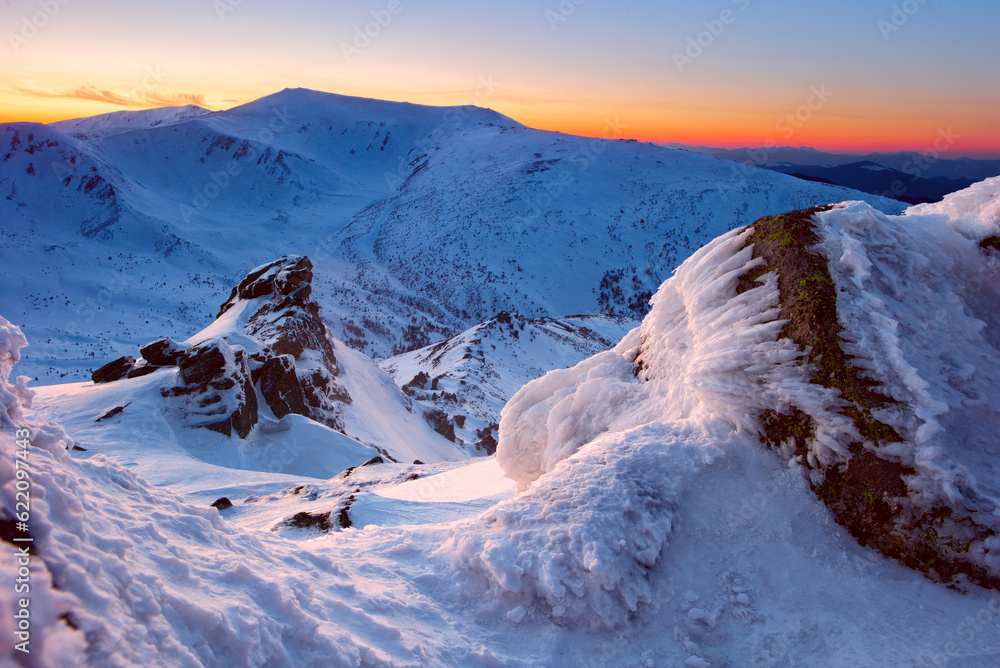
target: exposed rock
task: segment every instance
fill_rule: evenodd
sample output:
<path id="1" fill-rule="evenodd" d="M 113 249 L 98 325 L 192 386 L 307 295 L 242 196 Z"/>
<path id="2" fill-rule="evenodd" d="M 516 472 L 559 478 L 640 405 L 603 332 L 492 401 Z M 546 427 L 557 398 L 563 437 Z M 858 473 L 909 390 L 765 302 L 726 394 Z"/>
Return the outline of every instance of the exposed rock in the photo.
<path id="1" fill-rule="evenodd" d="M 162 337 L 140 347 L 139 352 L 142 358 L 146 360 L 149 365 L 153 365 L 157 367 L 163 367 L 176 366 L 180 356 L 187 347 L 178 343 L 169 337 Z"/>
<path id="2" fill-rule="evenodd" d="M 333 527 L 330 520 L 332 511 L 317 513 L 310 513 L 302 511 L 297 513 L 291 518 L 284 521 L 280 526 L 308 529 L 317 529 L 325 533 L 330 531 Z"/>
<path id="3" fill-rule="evenodd" d="M 417 374 L 407 383 L 401 387 L 401 390 L 408 395 L 412 397 L 415 393 L 414 389 L 419 389 L 424 387 L 430 379 L 429 375 L 426 372 L 422 371 Z M 432 390 L 437 389 L 436 382 L 432 386 Z"/>
<path id="4" fill-rule="evenodd" d="M 116 381 L 127 377 L 128 373 L 135 367 L 135 359 L 130 356 L 124 356 L 102 366 L 92 373 L 92 381 L 95 383 L 104 383 Z"/>
<path id="5" fill-rule="evenodd" d="M 274 414 L 279 419 L 289 414 L 308 415 L 309 411 L 305 403 L 298 376 L 296 375 L 294 359 L 289 354 L 267 358 L 259 370 L 259 385 L 262 396 Z"/>
<path id="6" fill-rule="evenodd" d="M 487 455 L 491 455 L 495 454 L 498 442 L 497 435 L 499 425 L 493 424 L 477 431 L 477 436 L 479 439 L 476 444 L 477 450 L 481 448 L 485 451 Z"/>
<path id="7" fill-rule="evenodd" d="M 245 438 L 258 420 L 257 399 L 248 364 L 248 356 L 242 347 L 232 346 L 222 338 L 216 338 L 199 344 L 183 352 L 178 359 L 178 365 L 181 384 L 161 390 L 164 396 L 177 399 L 183 403 L 181 412 L 189 426 L 206 428 L 230 436 L 234 430 L 241 438 Z"/>
<path id="8" fill-rule="evenodd" d="M 312 263 L 305 256 L 287 256 L 257 268 L 243 279 L 220 309 L 221 316 L 242 300 L 261 299 L 261 303 L 245 322 L 242 334 L 256 340 L 260 350 L 249 357 L 244 349 L 219 338 L 189 346 L 165 336 L 143 345 L 139 351 L 146 363 L 137 367 L 133 357 L 123 357 L 103 366 L 93 373 L 94 382 L 109 382 L 127 377 L 139 377 L 165 367 L 178 366 L 180 381 L 176 386 L 162 390 L 190 426 L 207 428 L 229 435 L 234 431 L 243 439 L 258 421 L 256 384 L 260 386 L 261 396 L 279 420 L 289 414 L 303 415 L 337 430 L 343 431 L 343 405 L 352 402 L 349 393 L 337 380 L 339 373 L 332 340 L 319 315 L 319 306 L 311 300 Z"/>
<path id="9" fill-rule="evenodd" d="M 446 412 L 440 409 L 433 409 L 425 412 L 425 418 L 435 431 L 452 441 L 455 441 L 455 428 L 454 424 Z"/>
<path id="10" fill-rule="evenodd" d="M 123 405 L 114 407 L 110 409 L 103 414 L 94 421 L 99 423 L 100 421 L 109 419 L 118 415 L 122 413 L 126 407 L 132 403 L 130 402 Z"/>
<path id="11" fill-rule="evenodd" d="M 837 316 L 837 293 L 825 258 L 812 248 L 820 241 L 814 229 L 814 215 L 830 207 L 822 207 L 765 218 L 753 223 L 753 256 L 763 258 L 765 264 L 741 277 L 738 293 L 751 289 L 758 275 L 777 270 L 781 307 L 780 318 L 786 322 L 782 333 L 801 348 L 812 369 L 812 382 L 839 391 L 846 404 L 841 412 L 851 420 L 864 441 L 850 444 L 850 458 L 825 465 L 806 456 L 816 433 L 814 418 L 794 406 L 782 413 L 767 409 L 761 416 L 764 442 L 789 454 L 803 455 L 803 461 L 818 474 L 809 476 L 813 488 L 836 518 L 861 544 L 870 546 L 937 581 L 955 582 L 964 577 L 983 586 L 1000 588 L 1000 581 L 968 558 L 971 547 L 996 534 L 994 530 L 979 523 L 977 515 L 965 508 L 915 498 L 905 482 L 916 475 L 916 470 L 885 453 L 884 446 L 905 441 L 904 436 L 874 417 L 873 411 L 892 406 L 896 411 L 911 410 L 883 393 L 877 380 L 872 379 L 841 346 L 843 328 Z"/>
<path id="12" fill-rule="evenodd" d="M 311 300 L 312 263 L 305 256 L 287 256 L 256 269 L 245 278 L 220 308 L 220 315 L 230 309 L 239 300 L 271 297 L 247 321 L 243 331 L 259 342 L 264 351 L 258 359 L 261 365 L 254 373 L 255 380 L 260 378 L 267 360 L 273 357 L 291 355 L 305 408 L 298 407 L 290 379 L 285 375 L 284 385 L 289 394 L 285 396 L 290 412 L 302 414 L 339 431 L 344 428 L 340 404 L 350 404 L 350 394 L 336 379 L 340 372 L 329 334 L 319 315 L 319 306 Z M 272 363 L 269 371 L 276 373 Z"/>
<path id="13" fill-rule="evenodd" d="M 138 366 L 129 371 L 127 375 L 128 378 L 134 378 L 144 376 L 152 373 L 164 367 L 147 364 L 148 365 Z"/>
<path id="14" fill-rule="evenodd" d="M 222 315 L 232 307 L 238 299 L 248 300 L 266 296 L 293 296 L 302 305 L 309 297 L 311 292 L 312 264 L 306 256 L 285 256 L 255 269 L 248 274 L 231 293 L 229 299 L 221 306 L 217 317 Z"/>
<path id="15" fill-rule="evenodd" d="M 341 528 L 348 528 L 352 526 L 352 523 L 349 517 L 349 510 L 355 499 L 355 495 L 351 494 L 347 499 L 344 506 L 340 510 L 338 516 L 339 523 Z"/>
<path id="16" fill-rule="evenodd" d="M 220 512 L 232 508 L 233 504 L 229 498 L 225 497 L 221 497 L 211 504 L 211 507 L 217 508 Z"/>
<path id="17" fill-rule="evenodd" d="M 991 251 L 1000 252 L 1000 236 L 991 236 L 982 240 L 979 245 L 985 251 Z"/>
<path id="18" fill-rule="evenodd" d="M 350 403 L 351 399 L 345 388 L 336 381 L 328 370 L 321 368 L 315 368 L 311 370 L 299 370 L 299 377 L 305 402 L 309 408 L 308 416 L 314 420 L 338 430 L 343 430 L 342 411 L 336 402 Z"/>

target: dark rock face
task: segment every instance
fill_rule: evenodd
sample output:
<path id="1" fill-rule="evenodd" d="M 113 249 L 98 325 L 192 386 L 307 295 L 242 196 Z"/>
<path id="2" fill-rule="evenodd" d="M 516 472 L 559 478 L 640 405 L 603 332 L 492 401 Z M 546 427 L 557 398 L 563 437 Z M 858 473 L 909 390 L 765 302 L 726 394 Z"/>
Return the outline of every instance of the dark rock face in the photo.
<path id="1" fill-rule="evenodd" d="M 251 356 L 241 347 L 218 338 L 190 347 L 165 336 L 143 345 L 138 352 L 147 364 L 136 367 L 133 357 L 124 357 L 103 366 L 93 373 L 94 382 L 109 382 L 123 378 L 146 375 L 160 368 L 177 366 L 180 383 L 160 391 L 171 400 L 171 409 L 180 412 L 189 426 L 206 428 L 228 435 L 235 431 L 243 439 L 258 421 L 257 385 L 263 399 L 279 419 L 289 414 L 301 414 L 337 430 L 343 431 L 343 405 L 352 402 L 349 393 L 336 379 L 340 373 L 331 338 L 319 314 L 319 306 L 311 300 L 312 263 L 305 256 L 286 256 L 255 269 L 243 279 L 220 308 L 220 316 L 244 300 L 267 298 L 247 320 L 242 333 L 256 340 L 260 350 Z"/>
<path id="2" fill-rule="evenodd" d="M 454 424 L 446 412 L 440 409 L 432 409 L 425 414 L 425 418 L 435 431 L 451 441 L 455 440 Z"/>
<path id="3" fill-rule="evenodd" d="M 147 365 L 136 367 L 129 371 L 127 375 L 128 378 L 134 378 L 144 376 L 154 372 L 164 367 L 155 366 L 147 364 Z"/>
<path id="4" fill-rule="evenodd" d="M 498 442 L 498 424 L 492 424 L 476 432 L 480 440 L 476 444 L 477 450 L 481 448 L 489 455 L 495 454 Z"/>
<path id="5" fill-rule="evenodd" d="M 259 374 L 260 391 L 264 399 L 274 414 L 279 419 L 289 414 L 307 415 L 308 411 L 295 368 L 294 359 L 289 355 L 266 358 L 260 369 Z"/>
<path id="6" fill-rule="evenodd" d="M 285 372 L 279 372 L 275 361 L 268 365 L 268 389 L 261 385 L 262 394 L 275 396 L 279 411 L 301 414 L 337 430 L 344 429 L 339 404 L 351 403 L 350 394 L 336 379 L 340 372 L 329 334 L 319 315 L 319 306 L 309 299 L 311 294 L 312 264 L 305 256 L 286 256 L 254 270 L 240 283 L 220 309 L 220 315 L 234 306 L 237 300 L 270 297 L 249 319 L 245 326 L 245 333 L 259 341 L 263 350 L 260 356 L 261 368 L 255 374 L 264 384 L 263 369 L 269 359 L 290 355 L 302 398 L 300 406 L 290 376 Z"/>
<path id="7" fill-rule="evenodd" d="M 258 407 L 256 394 L 251 377 L 246 351 L 240 347 L 231 345 L 220 337 L 199 344 L 185 351 L 178 359 L 180 384 L 161 390 L 163 395 L 181 404 L 181 411 L 189 426 L 206 428 L 230 436 L 234 431 L 244 439 L 258 420 Z"/>
<path id="8" fill-rule="evenodd" d="M 233 504 L 228 497 L 221 497 L 211 504 L 211 506 L 217 508 L 220 512 L 232 508 Z"/>
<path id="9" fill-rule="evenodd" d="M 330 532 L 334 525 L 331 521 L 332 511 L 313 513 L 303 511 L 297 513 L 292 517 L 284 521 L 281 526 L 308 529 L 316 529 L 324 533 Z"/>
<path id="10" fill-rule="evenodd" d="M 139 352 L 142 358 L 146 360 L 148 364 L 158 367 L 163 367 L 176 366 L 179 358 L 186 347 L 179 344 L 169 337 L 162 337 L 140 347 Z"/>
<path id="11" fill-rule="evenodd" d="M 312 265 L 306 256 L 286 256 L 251 271 L 231 293 L 229 298 L 220 308 L 218 318 L 232 307 L 238 299 L 249 300 L 264 296 L 296 296 L 295 300 L 301 305 L 307 301 L 311 293 Z"/>
<path id="12" fill-rule="evenodd" d="M 128 373 L 135 367 L 135 359 L 130 356 L 123 356 L 99 368 L 92 373 L 92 381 L 95 383 L 104 383 L 116 381 L 127 377 Z"/>

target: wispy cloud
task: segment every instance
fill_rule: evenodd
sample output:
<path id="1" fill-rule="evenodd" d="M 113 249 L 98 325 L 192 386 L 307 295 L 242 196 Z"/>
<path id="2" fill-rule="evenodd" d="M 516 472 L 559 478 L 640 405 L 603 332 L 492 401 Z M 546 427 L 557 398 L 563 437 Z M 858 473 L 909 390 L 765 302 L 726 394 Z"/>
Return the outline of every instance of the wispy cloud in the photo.
<path id="1" fill-rule="evenodd" d="M 145 90 L 136 91 L 131 94 L 124 94 L 87 85 L 68 91 L 56 91 L 22 87 L 16 88 L 19 92 L 37 97 L 84 100 L 99 102 L 117 106 L 137 108 L 146 107 L 174 106 L 190 104 L 203 106 L 205 102 L 203 93 L 187 93 L 163 94 Z"/>

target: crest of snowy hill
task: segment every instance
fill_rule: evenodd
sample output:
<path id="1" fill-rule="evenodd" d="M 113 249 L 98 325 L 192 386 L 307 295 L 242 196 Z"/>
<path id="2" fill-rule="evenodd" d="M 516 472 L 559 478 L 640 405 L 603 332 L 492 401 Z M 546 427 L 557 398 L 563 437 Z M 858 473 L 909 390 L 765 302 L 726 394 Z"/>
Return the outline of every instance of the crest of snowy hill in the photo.
<path id="1" fill-rule="evenodd" d="M 442 431 L 454 440 L 475 444 L 477 451 L 494 454 L 501 408 L 523 385 L 552 369 L 571 366 L 582 359 L 610 348 L 638 323 L 624 317 L 603 315 L 532 319 L 513 313 L 501 312 L 489 320 L 447 340 L 381 361 L 380 366 L 387 371 L 406 394 L 426 405 L 433 406 Z"/>
<path id="2" fill-rule="evenodd" d="M 181 343 L 164 336 L 138 348 L 138 357 L 124 356 L 97 368 L 92 375 L 95 385 L 113 384 L 118 387 L 105 398 L 119 402 L 98 419 L 113 419 L 135 403 L 149 409 L 143 395 L 156 388 L 161 396 L 151 409 L 184 427 L 202 428 L 252 443 L 274 441 L 266 448 L 279 452 L 264 461 L 280 470 L 324 478 L 380 455 L 391 460 L 435 462 L 468 458 L 462 447 L 434 431 L 429 409 L 414 402 L 394 385 L 391 378 L 361 353 L 348 349 L 330 335 L 311 296 L 312 264 L 305 256 L 287 256 L 254 269 L 233 289 L 214 323 Z M 280 440 L 297 439 L 303 429 L 321 437 L 307 453 Z"/>
<path id="3" fill-rule="evenodd" d="M 671 571 L 671 534 L 693 513 L 684 503 L 695 485 L 721 496 L 732 494 L 719 484 L 720 462 L 767 446 L 803 476 L 837 521 L 862 543 L 936 580 L 959 588 L 1000 587 L 1000 474 L 997 464 L 1000 397 L 995 390 L 1000 374 L 1000 256 L 997 252 L 999 178 L 951 196 L 930 210 L 916 207 L 903 216 L 886 216 L 865 203 L 853 202 L 766 218 L 717 238 L 690 257 L 653 297 L 651 314 L 614 349 L 524 385 L 502 411 L 497 460 L 523 493 L 455 531 L 450 547 L 498 599 L 519 611 L 540 607 L 566 623 L 612 628 L 635 618 L 656 597 L 655 566 Z"/>
<path id="4" fill-rule="evenodd" d="M 505 310 L 533 318 L 600 312 L 638 318 L 644 314 L 648 297 L 684 257 L 716 235 L 770 212 L 859 197 L 886 211 L 899 212 L 899 203 L 761 170 L 737 170 L 732 162 L 630 141 L 591 139 L 529 129 L 491 110 L 474 107 L 432 107 L 352 98 L 299 89 L 287 90 L 226 111 L 203 113 L 196 109 L 133 112 L 49 125 L 16 123 L 0 126 L 0 218 L 3 222 L 0 261 L 9 290 L 3 295 L 2 311 L 24 326 L 36 349 L 24 372 L 45 379 L 83 379 L 93 360 L 128 354 L 134 346 L 163 334 L 179 337 L 208 325 L 199 305 L 210 304 L 231 279 L 277 256 L 299 252 L 306 243 L 317 273 L 313 287 L 335 337 L 379 359 L 422 347 L 461 332 Z"/>
<path id="5" fill-rule="evenodd" d="M 138 111 L 119 111 L 95 116 L 56 122 L 49 125 L 77 139 L 86 140 L 95 139 L 136 129 L 145 129 L 167 125 L 187 119 L 210 114 L 210 111 L 196 105 L 184 105 L 184 106 L 156 108 Z"/>

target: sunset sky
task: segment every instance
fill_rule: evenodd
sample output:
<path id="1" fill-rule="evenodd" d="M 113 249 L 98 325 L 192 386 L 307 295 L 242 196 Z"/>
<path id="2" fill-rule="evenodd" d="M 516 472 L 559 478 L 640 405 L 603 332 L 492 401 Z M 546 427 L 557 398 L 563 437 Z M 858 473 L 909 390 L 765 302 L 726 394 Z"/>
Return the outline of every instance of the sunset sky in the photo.
<path id="1" fill-rule="evenodd" d="M 697 2 L 582 0 L 383 0 L 354 2 L 251 0 L 174 0 L 154 3 L 125 0 L 0 0 L 0 21 L 4 36 L 0 51 L 0 121 L 50 121 L 118 110 L 192 103 L 215 109 L 227 108 L 288 87 L 305 87 L 345 94 L 440 105 L 472 102 L 495 109 L 533 127 L 598 136 L 612 123 L 624 128 L 624 136 L 645 140 L 718 146 L 807 145 L 832 151 L 923 150 L 932 146 L 942 129 L 960 137 L 949 154 L 1000 158 L 1000 4 L 992 0 L 716 0 Z"/>

